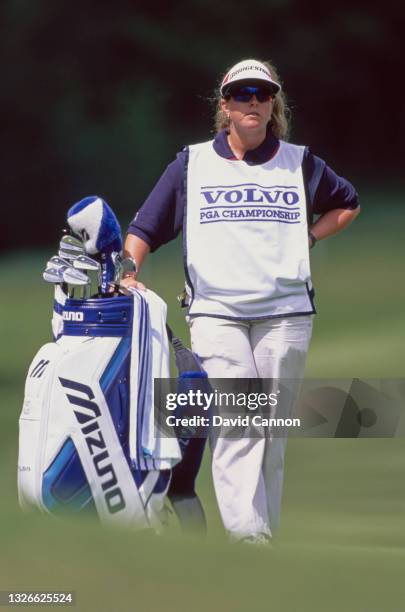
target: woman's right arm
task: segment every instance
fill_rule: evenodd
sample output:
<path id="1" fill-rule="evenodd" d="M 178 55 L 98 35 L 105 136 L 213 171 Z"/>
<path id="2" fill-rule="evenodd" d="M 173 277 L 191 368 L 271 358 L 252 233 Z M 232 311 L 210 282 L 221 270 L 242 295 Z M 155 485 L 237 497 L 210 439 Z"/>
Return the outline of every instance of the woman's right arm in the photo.
<path id="1" fill-rule="evenodd" d="M 133 273 L 127 273 L 123 278 L 121 284 L 127 287 L 134 287 L 143 290 L 145 289 L 145 285 L 136 280 L 141 268 L 143 261 L 150 251 L 150 246 L 143 240 L 139 237 L 133 234 L 128 234 L 125 241 L 124 248 L 124 257 L 130 256 L 135 260 L 137 269 L 135 274 Z"/>

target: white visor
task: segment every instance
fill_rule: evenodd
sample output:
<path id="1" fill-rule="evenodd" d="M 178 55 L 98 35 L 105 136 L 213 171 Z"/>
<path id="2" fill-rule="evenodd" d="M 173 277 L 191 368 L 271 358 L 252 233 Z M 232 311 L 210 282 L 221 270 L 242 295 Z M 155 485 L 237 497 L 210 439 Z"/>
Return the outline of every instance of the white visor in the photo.
<path id="1" fill-rule="evenodd" d="M 254 81 L 263 85 L 266 83 L 274 94 L 278 93 L 281 89 L 281 85 L 274 80 L 270 72 L 266 66 L 256 60 L 243 60 L 232 67 L 225 76 L 221 84 L 220 91 L 221 95 L 234 84 L 244 81 Z"/>

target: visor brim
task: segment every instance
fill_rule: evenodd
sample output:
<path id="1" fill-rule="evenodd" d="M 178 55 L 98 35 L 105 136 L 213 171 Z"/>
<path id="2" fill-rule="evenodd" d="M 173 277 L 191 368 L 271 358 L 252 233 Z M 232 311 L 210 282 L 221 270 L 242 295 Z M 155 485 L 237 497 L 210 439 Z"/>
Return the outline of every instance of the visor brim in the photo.
<path id="1" fill-rule="evenodd" d="M 231 82 L 221 86 L 220 91 L 222 98 L 229 94 L 232 89 L 237 88 L 244 86 L 250 86 L 261 87 L 268 90 L 272 95 L 276 95 L 281 89 L 281 87 L 278 83 L 260 79 L 238 79 Z"/>

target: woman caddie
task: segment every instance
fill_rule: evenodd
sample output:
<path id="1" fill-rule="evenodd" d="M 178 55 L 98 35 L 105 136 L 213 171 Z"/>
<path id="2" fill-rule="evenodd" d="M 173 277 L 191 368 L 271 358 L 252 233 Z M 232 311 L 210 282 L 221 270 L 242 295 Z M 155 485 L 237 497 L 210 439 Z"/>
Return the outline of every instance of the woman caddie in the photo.
<path id="1" fill-rule="evenodd" d="M 273 65 L 255 60 L 242 60 L 225 74 L 218 92 L 215 139 L 185 147 L 168 167 L 130 225 L 125 245 L 125 251 L 136 259 L 139 270 L 147 254 L 183 233 L 188 315 L 192 344 L 210 378 L 255 379 L 290 380 L 287 412 L 291 412 L 303 375 L 315 311 L 309 253 L 315 243 L 341 231 L 355 218 L 360 210 L 354 188 L 305 147 L 287 143 L 288 125 L 286 101 Z M 212 441 L 212 474 L 218 505 L 225 528 L 232 539 L 268 545 L 279 522 L 284 468 L 285 437 L 269 436 L 232 438 L 214 434 Z M 125 279 L 125 284 L 145 288 L 135 277 Z"/>

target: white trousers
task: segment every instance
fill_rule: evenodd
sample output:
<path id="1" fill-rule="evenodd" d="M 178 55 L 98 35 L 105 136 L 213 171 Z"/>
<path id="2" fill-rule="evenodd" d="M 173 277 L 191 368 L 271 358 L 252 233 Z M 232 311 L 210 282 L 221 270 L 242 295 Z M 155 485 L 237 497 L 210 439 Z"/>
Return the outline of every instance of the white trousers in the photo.
<path id="1" fill-rule="evenodd" d="M 290 400 L 293 404 L 299 392 L 312 331 L 312 315 L 249 322 L 233 321 L 209 317 L 196 317 L 189 320 L 192 348 L 198 355 L 210 378 L 248 378 L 289 379 Z M 217 500 L 224 527 L 232 537 L 237 539 L 261 533 L 271 536 L 279 524 L 282 492 L 286 438 L 250 438 L 232 439 L 214 436 L 211 441 L 213 481 Z"/>

